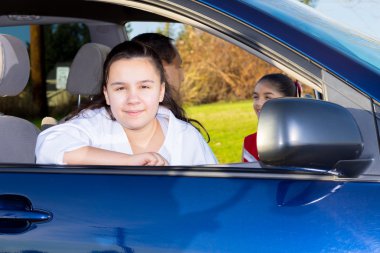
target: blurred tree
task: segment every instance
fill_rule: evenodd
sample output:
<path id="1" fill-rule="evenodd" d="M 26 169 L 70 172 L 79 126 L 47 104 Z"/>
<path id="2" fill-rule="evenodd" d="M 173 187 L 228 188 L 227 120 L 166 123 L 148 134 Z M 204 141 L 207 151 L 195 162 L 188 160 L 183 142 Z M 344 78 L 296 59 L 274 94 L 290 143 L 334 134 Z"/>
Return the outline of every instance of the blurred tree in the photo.
<path id="1" fill-rule="evenodd" d="M 43 30 L 40 25 L 30 25 L 30 49 L 31 71 L 31 83 L 33 92 L 33 102 L 35 107 L 38 108 L 37 112 L 39 113 L 39 117 L 47 116 L 48 112 L 48 107 L 46 93 L 46 79 L 43 56 L 44 54 L 44 49 Z"/>
<path id="2" fill-rule="evenodd" d="M 251 98 L 255 82 L 264 74 L 276 72 L 281 72 L 280 70 L 238 47 L 231 44 L 214 36 L 196 29 L 190 26 L 185 26 L 177 41 L 177 47 L 182 57 L 185 74 L 185 80 L 181 88 L 181 94 L 185 103 L 197 104 L 214 102 L 219 101 L 225 101 L 245 99 Z"/>
<path id="3" fill-rule="evenodd" d="M 171 23 L 166 22 L 165 24 L 164 22 L 162 29 L 161 27 L 157 28 L 156 32 L 171 38 L 173 38 L 173 31 Z"/>
<path id="4" fill-rule="evenodd" d="M 90 37 L 88 29 L 85 25 L 76 23 L 74 24 L 66 24 L 52 25 L 44 26 L 45 42 L 46 48 L 45 57 L 46 69 L 47 73 L 54 68 L 55 64 L 59 62 L 64 62 L 71 61 L 75 56 L 80 47 L 84 44 L 90 42 Z"/>

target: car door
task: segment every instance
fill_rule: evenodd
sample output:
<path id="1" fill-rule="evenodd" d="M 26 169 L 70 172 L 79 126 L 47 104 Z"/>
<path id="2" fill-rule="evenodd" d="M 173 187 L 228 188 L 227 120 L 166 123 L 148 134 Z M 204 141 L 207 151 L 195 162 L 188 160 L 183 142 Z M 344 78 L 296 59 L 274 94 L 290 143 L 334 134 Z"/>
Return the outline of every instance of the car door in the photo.
<path id="1" fill-rule="evenodd" d="M 323 92 L 324 98 L 350 110 L 363 138 L 363 151 L 357 160 L 368 162 L 366 170 L 352 176 L 340 174 L 332 168 L 310 168 L 303 166 L 275 165 L 258 163 L 187 167 L 140 167 L 76 166 L 0 164 L 0 252 L 226 252 L 293 252 L 376 251 L 380 242 L 379 217 L 380 206 L 378 161 L 379 157 L 377 127 L 372 109 L 377 97 L 377 89 L 365 86 L 360 90 L 362 82 L 355 74 L 342 71 L 340 60 L 358 69 L 362 75 L 366 74 L 366 81 L 373 81 L 378 73 L 317 40 L 283 24 L 278 20 L 271 20 L 277 25 L 271 28 L 267 23 L 274 17 L 240 2 L 210 1 L 129 1 L 123 4 L 161 14 L 184 22 L 193 23 L 269 61 Z M 343 173 L 349 168 L 355 170 L 364 164 L 343 164 Z M 328 66 L 328 53 L 334 53 L 334 61 Z M 323 53 L 314 55 L 311 50 L 316 48 Z M 256 22 L 249 16 L 257 17 Z"/>
<path id="2" fill-rule="evenodd" d="M 373 251 L 378 243 L 379 235 L 377 219 L 379 207 L 379 184 L 370 182 L 350 182 L 325 175 L 305 175 L 294 173 L 269 173 L 265 171 L 238 171 L 234 172 L 218 169 L 205 169 L 201 171 L 194 168 L 182 171 L 167 168 L 163 171 L 137 168 L 109 168 L 104 172 L 94 168 L 18 168 L 17 172 L 3 167 L 0 175 L 1 191 L 0 200 L 2 204 L 0 230 L 1 248 L 3 252 L 254 252 L 303 251 L 314 252 L 356 249 L 362 251 Z M 14 213 L 27 199 L 32 204 L 32 210 L 48 212 L 52 218 L 41 222 L 28 217 L 27 213 L 22 217 Z"/>

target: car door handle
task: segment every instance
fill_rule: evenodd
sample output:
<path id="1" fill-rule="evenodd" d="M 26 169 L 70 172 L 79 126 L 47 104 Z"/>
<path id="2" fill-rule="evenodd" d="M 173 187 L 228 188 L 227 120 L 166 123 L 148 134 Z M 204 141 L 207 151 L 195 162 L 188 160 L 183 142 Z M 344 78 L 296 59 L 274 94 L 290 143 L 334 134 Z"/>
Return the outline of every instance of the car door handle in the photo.
<path id="1" fill-rule="evenodd" d="M 27 197 L 19 195 L 5 194 L 0 196 L 0 234 L 14 234 L 23 233 L 30 230 L 36 228 L 39 223 L 47 222 L 51 220 L 53 216 L 50 212 L 38 209 L 34 209 L 32 203 Z"/>
<path id="2" fill-rule="evenodd" d="M 52 217 L 50 213 L 40 210 L 35 210 L 31 211 L 25 210 L 26 211 L 18 210 L 0 210 L 0 220 L 16 220 L 23 221 L 21 220 L 32 222 L 42 222 L 50 220 Z"/>

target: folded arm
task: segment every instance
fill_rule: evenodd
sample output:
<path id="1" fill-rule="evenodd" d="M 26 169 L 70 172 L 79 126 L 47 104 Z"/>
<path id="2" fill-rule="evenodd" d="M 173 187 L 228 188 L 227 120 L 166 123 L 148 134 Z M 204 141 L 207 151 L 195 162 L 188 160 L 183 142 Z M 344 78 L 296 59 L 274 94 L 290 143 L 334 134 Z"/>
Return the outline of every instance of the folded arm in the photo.
<path id="1" fill-rule="evenodd" d="M 94 147 L 86 146 L 74 150 L 65 152 L 63 158 L 63 162 L 66 164 L 72 164 L 103 165 L 132 165 L 141 166 L 145 165 L 152 166 L 161 166 L 168 165 L 168 163 L 160 154 L 152 152 L 130 155 L 124 153 L 112 151 Z"/>

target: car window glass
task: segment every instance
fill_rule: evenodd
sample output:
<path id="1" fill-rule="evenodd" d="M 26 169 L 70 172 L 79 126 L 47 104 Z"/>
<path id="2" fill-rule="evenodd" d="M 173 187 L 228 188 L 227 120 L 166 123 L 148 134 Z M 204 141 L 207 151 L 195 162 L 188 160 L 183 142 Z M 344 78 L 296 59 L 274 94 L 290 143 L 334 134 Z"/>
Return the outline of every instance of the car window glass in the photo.
<path id="1" fill-rule="evenodd" d="M 171 37 L 181 56 L 181 63 L 177 66 L 184 71 L 184 78 L 179 91 L 181 101 L 189 117 L 199 121 L 203 126 L 195 124 L 207 141 L 210 136 L 209 145 L 220 163 L 235 163 L 241 161 L 243 140 L 245 136 L 255 132 L 257 127 L 257 118 L 252 107 L 253 102 L 252 97 L 254 85 L 259 78 L 268 73 L 283 73 L 282 71 L 240 48 L 213 35 L 190 26 L 178 23 L 152 22 L 132 22 L 125 25 L 126 31 L 130 39 L 139 34 L 149 32 L 156 32 Z M 37 117 L 36 108 L 41 108 L 37 98 L 42 99 L 36 93 L 41 92 L 46 82 L 46 96 L 48 107 L 44 115 L 52 116 L 58 120 L 65 116 L 75 108 L 77 98 L 66 91 L 66 82 L 72 60 L 80 47 L 90 41 L 90 35 L 86 25 L 78 23 L 58 24 L 29 27 L 19 27 L 3 28 L 5 32 L 15 35 L 19 34 L 28 46 L 32 60 L 32 72 L 36 70 L 39 75 L 33 74 L 26 89 L 15 102 L 9 103 L 9 98 L 0 98 L 1 110 L 5 114 L 22 116 L 35 122 L 36 126 L 40 127 L 41 118 Z M 40 37 L 44 49 L 40 54 L 41 59 L 35 63 L 35 53 L 31 47 L 31 35 Z M 301 84 L 303 88 L 303 96 L 315 98 L 317 93 L 307 86 Z M 39 68 L 44 71 L 38 72 Z"/>

